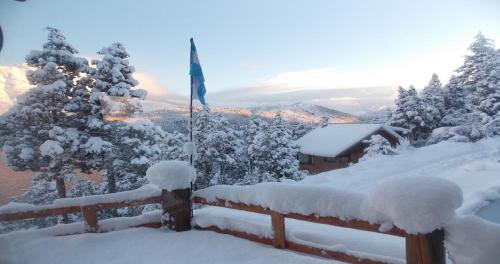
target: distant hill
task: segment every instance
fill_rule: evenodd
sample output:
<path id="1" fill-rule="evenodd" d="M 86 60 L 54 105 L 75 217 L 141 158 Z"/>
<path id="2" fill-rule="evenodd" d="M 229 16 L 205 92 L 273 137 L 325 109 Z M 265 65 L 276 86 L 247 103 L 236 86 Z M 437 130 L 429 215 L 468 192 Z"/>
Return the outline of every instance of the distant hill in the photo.
<path id="1" fill-rule="evenodd" d="M 321 106 L 305 103 L 294 103 L 296 104 L 269 106 L 247 107 L 229 107 L 211 106 L 212 111 L 224 113 L 231 123 L 236 124 L 242 124 L 254 111 L 264 118 L 272 118 L 280 111 L 284 120 L 290 122 L 308 124 L 316 124 L 320 122 L 323 117 L 327 117 L 330 123 L 354 123 L 359 121 L 357 117 L 353 115 L 336 110 Z M 145 101 L 142 103 L 144 111 L 143 115 L 147 118 L 162 125 L 168 131 L 176 130 L 182 132 L 187 132 L 186 122 L 189 114 L 188 104 L 180 102 L 167 102 Z"/>

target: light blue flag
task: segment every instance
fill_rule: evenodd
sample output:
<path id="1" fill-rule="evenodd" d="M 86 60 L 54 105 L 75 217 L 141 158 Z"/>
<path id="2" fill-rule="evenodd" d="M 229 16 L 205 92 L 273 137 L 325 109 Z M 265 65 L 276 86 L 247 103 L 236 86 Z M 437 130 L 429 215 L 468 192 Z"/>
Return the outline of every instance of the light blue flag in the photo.
<path id="1" fill-rule="evenodd" d="M 190 40 L 191 43 L 190 62 L 191 88 L 192 90 L 192 98 L 198 99 L 202 105 L 206 105 L 204 97 L 206 93 L 206 89 L 204 83 L 204 78 L 202 70 L 193 39 L 192 37 Z"/>

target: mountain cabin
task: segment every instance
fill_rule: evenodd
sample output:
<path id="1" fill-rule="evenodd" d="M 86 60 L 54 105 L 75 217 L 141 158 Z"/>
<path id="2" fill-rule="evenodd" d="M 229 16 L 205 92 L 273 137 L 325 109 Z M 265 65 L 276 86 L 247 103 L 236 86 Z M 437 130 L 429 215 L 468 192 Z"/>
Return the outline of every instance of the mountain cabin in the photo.
<path id="1" fill-rule="evenodd" d="M 335 169 L 347 167 L 351 163 L 357 163 L 364 154 L 364 150 L 368 145 L 362 141 L 370 138 L 372 135 L 379 134 L 388 140 L 392 146 L 396 146 L 402 138 L 398 133 L 402 133 L 401 129 L 379 124 L 327 124 L 329 125 L 317 128 L 308 133 L 296 141 L 300 148 L 298 156 L 301 170 L 308 170 L 310 174 L 314 174 Z"/>

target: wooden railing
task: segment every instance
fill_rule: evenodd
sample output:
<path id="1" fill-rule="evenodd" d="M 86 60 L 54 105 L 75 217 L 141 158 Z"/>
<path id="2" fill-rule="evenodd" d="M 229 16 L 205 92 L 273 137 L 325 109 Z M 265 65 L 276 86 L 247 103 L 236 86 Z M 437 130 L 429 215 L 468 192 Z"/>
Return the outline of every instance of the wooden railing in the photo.
<path id="1" fill-rule="evenodd" d="M 230 234 L 234 236 L 262 243 L 272 245 L 277 248 L 287 249 L 295 251 L 334 259 L 351 263 L 369 264 L 378 263 L 386 263 L 377 260 L 362 258 L 342 252 L 334 251 L 300 244 L 286 239 L 285 224 L 285 218 L 289 218 L 293 219 L 354 229 L 404 237 L 406 241 L 406 261 L 410 264 L 445 264 L 444 233 L 442 230 L 437 230 L 429 234 L 421 234 L 417 235 L 409 234 L 403 230 L 395 227 L 386 231 L 381 231 L 380 225 L 360 220 L 345 220 L 335 217 L 328 217 L 312 215 L 304 215 L 296 213 L 292 213 L 282 214 L 257 205 L 251 205 L 219 199 L 215 201 L 208 201 L 202 197 L 194 196 L 192 201 L 199 204 L 222 207 L 269 215 L 271 216 L 271 223 L 274 234 L 273 239 L 258 236 L 254 234 L 247 233 L 235 230 L 222 229 L 216 226 L 202 227 L 194 227 L 200 229 L 204 229 L 226 234 Z"/>
<path id="2" fill-rule="evenodd" d="M 19 212 L 5 213 L 0 213 L 0 221 L 11 221 L 44 217 L 57 216 L 73 213 L 82 213 L 86 227 L 84 232 L 100 232 L 99 228 L 97 215 L 98 211 L 109 209 L 115 209 L 136 206 L 158 203 L 161 203 L 161 196 L 157 195 L 153 196 L 135 200 L 131 200 L 115 202 L 99 202 L 87 204 L 83 206 L 76 206 L 54 205 L 35 206 L 27 210 L 23 210 Z M 148 223 L 140 226 L 158 227 L 161 225 L 159 218 L 157 223 Z"/>
<path id="3" fill-rule="evenodd" d="M 229 208 L 262 214 L 270 215 L 272 228 L 274 234 L 273 238 L 261 237 L 257 235 L 236 230 L 222 229 L 216 226 L 200 227 L 195 228 L 205 229 L 227 234 L 262 243 L 272 245 L 277 248 L 291 250 L 308 254 L 331 258 L 351 263 L 373 264 L 383 262 L 372 259 L 363 258 L 343 252 L 314 247 L 297 243 L 286 239 L 285 224 L 285 218 L 287 218 L 367 231 L 402 237 L 406 239 L 406 262 L 410 264 L 445 264 L 444 233 L 441 229 L 428 234 L 409 234 L 403 230 L 395 227 L 389 230 L 382 230 L 380 225 L 361 220 L 344 220 L 337 217 L 310 215 L 304 215 L 297 213 L 289 213 L 283 214 L 258 205 L 252 205 L 220 199 L 213 201 L 208 201 L 202 197 L 195 196 L 191 198 L 191 190 L 187 189 L 168 191 L 159 189 L 150 193 L 143 192 L 134 199 L 128 199 L 127 193 L 120 193 L 106 195 L 86 197 L 81 201 L 77 199 L 72 202 L 68 200 L 50 205 L 42 206 L 36 206 L 11 212 L 0 212 L 0 221 L 9 221 L 51 216 L 55 216 L 72 213 L 83 213 L 85 224 L 84 232 L 101 232 L 97 217 L 97 212 L 106 209 L 113 209 L 157 203 L 162 205 L 162 214 L 168 213 L 168 218 L 164 224 L 158 219 L 145 226 L 158 227 L 165 224 L 171 229 L 177 231 L 191 230 L 192 203 Z M 79 206 L 76 202 L 81 202 Z"/>

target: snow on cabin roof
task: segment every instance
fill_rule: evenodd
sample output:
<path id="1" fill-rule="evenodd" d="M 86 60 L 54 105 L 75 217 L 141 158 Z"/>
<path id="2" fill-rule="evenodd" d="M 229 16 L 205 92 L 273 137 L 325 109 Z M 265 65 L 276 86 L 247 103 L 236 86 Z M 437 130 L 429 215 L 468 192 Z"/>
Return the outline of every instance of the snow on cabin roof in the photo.
<path id="1" fill-rule="evenodd" d="M 387 126 L 380 124 L 330 124 L 324 127 L 320 127 L 313 130 L 296 141 L 300 148 L 300 152 L 304 154 L 321 156 L 324 157 L 335 157 L 369 136 L 379 130 L 383 130 L 400 140 L 401 138 L 394 130 Z"/>

